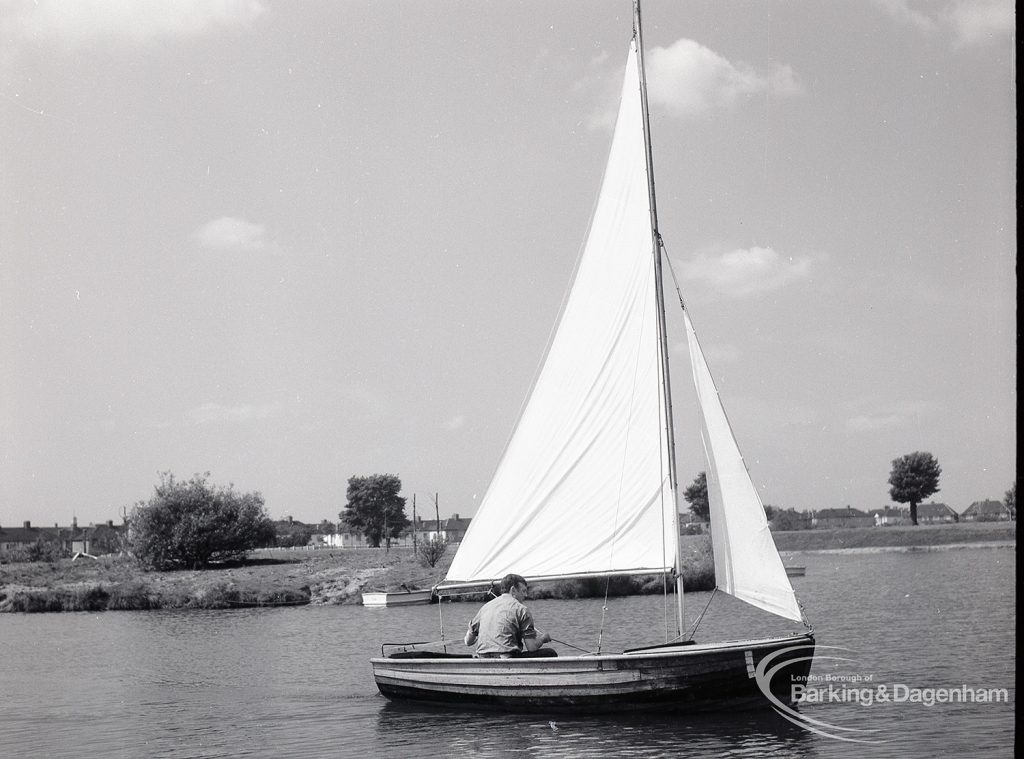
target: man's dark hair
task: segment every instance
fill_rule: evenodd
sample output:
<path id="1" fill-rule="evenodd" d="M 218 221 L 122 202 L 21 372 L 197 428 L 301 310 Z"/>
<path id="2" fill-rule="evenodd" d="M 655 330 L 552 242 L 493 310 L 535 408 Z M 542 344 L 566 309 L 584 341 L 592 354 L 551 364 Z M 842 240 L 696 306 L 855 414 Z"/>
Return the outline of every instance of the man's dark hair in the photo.
<path id="1" fill-rule="evenodd" d="M 521 575 L 510 573 L 503 577 L 501 583 L 501 589 L 502 593 L 506 593 L 521 584 L 525 587 L 529 587 L 526 581 Z"/>

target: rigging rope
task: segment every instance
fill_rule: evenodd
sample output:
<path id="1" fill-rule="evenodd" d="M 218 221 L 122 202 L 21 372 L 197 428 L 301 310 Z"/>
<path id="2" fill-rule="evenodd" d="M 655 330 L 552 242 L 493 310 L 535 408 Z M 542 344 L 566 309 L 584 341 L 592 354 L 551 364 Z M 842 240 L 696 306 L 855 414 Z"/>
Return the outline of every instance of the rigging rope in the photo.
<path id="1" fill-rule="evenodd" d="M 552 637 L 551 641 L 574 649 L 583 652 L 588 655 L 592 655 L 593 652 L 575 645 Z"/>
<path id="2" fill-rule="evenodd" d="M 658 238 L 658 242 L 665 254 L 663 258 L 663 261 L 667 262 L 670 273 L 680 306 L 685 311 L 686 309 L 684 299 L 682 295 L 680 285 L 673 266 L 671 258 L 668 253 L 667 249 L 659 233 Z"/>
<path id="3" fill-rule="evenodd" d="M 687 636 L 685 640 L 693 640 L 693 638 L 699 625 L 708 609 L 714 597 L 718 593 L 718 589 L 716 586 L 712 592 L 704 609 L 698 617 L 692 629 Z"/>

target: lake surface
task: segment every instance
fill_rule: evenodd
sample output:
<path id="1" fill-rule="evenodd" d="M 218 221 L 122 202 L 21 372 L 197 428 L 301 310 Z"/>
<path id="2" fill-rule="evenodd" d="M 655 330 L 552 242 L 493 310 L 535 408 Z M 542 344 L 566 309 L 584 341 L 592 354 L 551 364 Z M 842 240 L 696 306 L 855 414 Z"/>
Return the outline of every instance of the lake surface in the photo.
<path id="1" fill-rule="evenodd" d="M 799 713 L 826 726 L 819 735 L 768 712 L 737 712 L 696 718 L 678 715 L 603 716 L 466 714 L 391 703 L 377 694 L 368 660 L 384 642 L 439 640 L 459 640 L 477 605 L 465 603 L 386 609 L 347 606 L 236 610 L 0 615 L 0 755 L 31 757 L 281 757 L 562 757 L 609 756 L 852 757 L 1013 756 L 1015 680 L 1015 547 L 869 554 L 796 554 L 791 562 L 807 566 L 807 574 L 792 581 L 818 636 L 819 650 L 808 687 L 825 687 L 830 681 L 868 687 L 1007 689 L 1010 703 L 804 703 Z M 609 600 L 601 634 L 602 601 L 532 601 L 537 624 L 560 640 L 594 651 L 600 634 L 605 653 L 631 645 L 660 642 L 675 613 L 659 596 Z M 792 630 L 718 593 L 698 630 L 697 640 Z M 686 618 L 694 621 L 711 594 L 686 594 Z M 828 735 L 867 738 L 878 743 L 849 743 Z"/>

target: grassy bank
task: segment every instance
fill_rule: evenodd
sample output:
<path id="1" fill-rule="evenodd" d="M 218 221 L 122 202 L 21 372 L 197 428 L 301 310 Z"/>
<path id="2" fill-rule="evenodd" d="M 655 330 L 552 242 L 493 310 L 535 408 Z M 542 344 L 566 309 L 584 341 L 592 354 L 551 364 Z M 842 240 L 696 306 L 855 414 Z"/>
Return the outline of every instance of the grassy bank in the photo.
<path id="1" fill-rule="evenodd" d="M 808 530 L 772 533 L 779 551 L 805 551 L 884 547 L 913 547 L 1015 541 L 1016 535 L 1015 522 L 931 525 L 851 528 L 825 530 Z"/>
<path id="2" fill-rule="evenodd" d="M 386 553 L 383 549 L 295 549 L 255 552 L 248 561 L 206 570 L 163 572 L 145 572 L 128 559 L 113 557 L 0 565 L 0 612 L 131 610 L 183 608 L 216 609 L 279 605 L 360 603 L 363 590 L 385 590 L 401 587 L 426 588 L 443 579 L 454 553 L 450 551 L 434 569 L 421 567 L 410 548 L 396 548 Z M 901 547 L 1015 541 L 1015 522 L 931 526 L 820 530 L 775 533 L 776 545 L 785 552 L 881 547 Z M 662 578 L 627 578 L 601 579 L 569 581 L 531 587 L 532 598 L 573 598 L 621 595 L 663 592 Z M 707 536 L 688 536 L 683 538 L 684 586 L 693 591 L 710 589 L 714 584 L 713 561 Z"/>
<path id="3" fill-rule="evenodd" d="M 217 609 L 275 605 L 360 603 L 362 591 L 430 587 L 443 579 L 455 551 L 448 552 L 434 569 L 422 567 L 408 548 L 396 548 L 387 552 L 380 549 L 340 549 L 257 551 L 245 562 L 203 570 L 162 572 L 146 572 L 124 557 L 7 564 L 0 566 L 0 612 L 28 612 L 174 609 L 178 608 Z M 691 591 L 713 587 L 713 564 L 708 539 L 699 536 L 685 539 L 684 552 L 689 558 L 684 582 Z M 572 598 L 602 596 L 606 593 L 605 580 L 580 580 L 534 586 L 532 596 L 539 598 Z M 662 592 L 661 578 L 622 578 L 611 579 L 606 592 L 612 595 Z"/>
<path id="4" fill-rule="evenodd" d="M 412 559 L 411 551 L 341 550 L 257 551 L 246 561 L 204 570 L 153 572 L 140 570 L 132 561 L 121 556 L 0 565 L 0 611 L 62 611 L 191 608 L 209 609 L 317 603 L 358 603 L 361 591 L 376 581 L 387 583 L 393 577 L 399 582 L 429 585 L 430 577 Z"/>

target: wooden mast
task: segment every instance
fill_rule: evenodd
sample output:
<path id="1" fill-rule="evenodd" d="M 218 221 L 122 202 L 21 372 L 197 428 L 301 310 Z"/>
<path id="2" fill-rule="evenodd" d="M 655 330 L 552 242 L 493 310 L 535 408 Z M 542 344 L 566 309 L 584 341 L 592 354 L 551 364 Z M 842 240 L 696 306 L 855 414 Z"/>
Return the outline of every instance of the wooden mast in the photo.
<path id="1" fill-rule="evenodd" d="M 673 504 L 673 516 L 671 528 L 675 531 L 674 542 L 676 549 L 676 587 L 678 614 L 678 629 L 680 636 L 684 629 L 683 604 L 682 555 L 678 519 L 678 485 L 676 469 L 675 440 L 670 375 L 670 370 L 663 279 L 662 245 L 658 223 L 652 148 L 650 133 L 650 125 L 642 32 L 640 0 L 634 0 L 634 34 L 637 44 L 638 68 L 639 73 L 646 166 L 647 170 L 652 244 L 655 267 L 655 284 L 657 303 L 659 338 L 665 420 L 668 449 L 668 472 Z"/>

